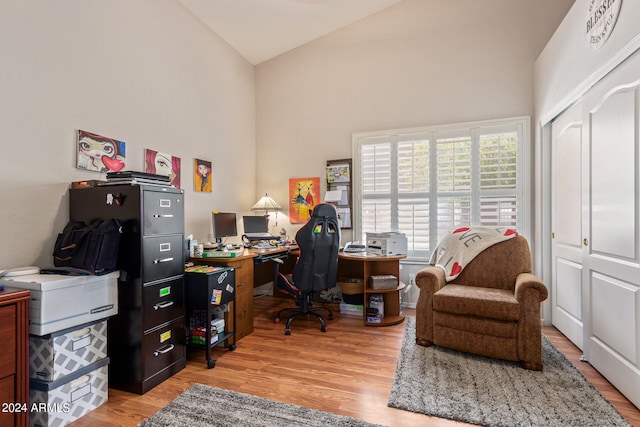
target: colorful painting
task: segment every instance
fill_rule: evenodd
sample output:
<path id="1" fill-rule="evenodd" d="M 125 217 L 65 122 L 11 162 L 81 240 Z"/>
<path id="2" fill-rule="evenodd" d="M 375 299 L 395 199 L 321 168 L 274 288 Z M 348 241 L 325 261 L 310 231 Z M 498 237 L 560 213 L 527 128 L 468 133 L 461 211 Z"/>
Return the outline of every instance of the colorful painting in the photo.
<path id="1" fill-rule="evenodd" d="M 314 177 L 312 178 L 291 178 L 289 181 L 289 203 L 290 221 L 292 224 L 297 223 L 306 223 L 310 218 L 310 213 L 318 202 L 320 202 L 320 177 Z"/>
<path id="2" fill-rule="evenodd" d="M 145 172 L 150 173 L 167 176 L 170 178 L 170 184 L 174 185 L 176 188 L 180 188 L 180 181 L 181 159 L 171 155 L 149 149 L 145 149 Z"/>
<path id="3" fill-rule="evenodd" d="M 194 158 L 194 172 L 193 176 L 194 180 L 194 191 L 199 192 L 212 192 L 212 179 L 211 175 L 212 171 L 212 164 L 210 161 Z"/>
<path id="4" fill-rule="evenodd" d="M 100 172 L 119 171 L 125 167 L 126 149 L 126 143 L 108 137 L 95 134 L 82 130 L 78 130 L 77 135 L 77 168 Z"/>

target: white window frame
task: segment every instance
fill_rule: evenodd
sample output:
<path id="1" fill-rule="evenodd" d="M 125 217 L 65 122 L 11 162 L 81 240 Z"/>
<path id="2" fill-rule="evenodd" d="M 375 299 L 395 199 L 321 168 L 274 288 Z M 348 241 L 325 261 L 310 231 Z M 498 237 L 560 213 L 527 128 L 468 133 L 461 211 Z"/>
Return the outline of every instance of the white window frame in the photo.
<path id="1" fill-rule="evenodd" d="M 447 134 L 468 133 L 472 139 L 472 151 L 479 151 L 478 139 L 480 134 L 486 134 L 489 129 L 505 128 L 517 131 L 518 137 L 517 157 L 516 161 L 517 173 L 516 195 L 518 208 L 517 223 L 517 231 L 524 236 L 531 236 L 531 158 L 531 132 L 529 116 L 442 125 L 354 133 L 352 137 L 353 171 L 353 209 L 352 216 L 354 240 L 364 240 L 361 209 L 363 205 L 361 164 L 362 158 L 361 146 L 372 141 L 386 141 L 395 144 L 399 141 L 415 135 L 428 135 L 430 150 L 430 184 L 428 194 L 430 218 L 437 216 L 437 196 L 444 193 L 438 194 L 436 183 L 437 179 L 437 169 L 435 165 L 435 150 L 437 135 Z M 408 261 L 424 262 L 437 244 L 438 236 L 437 221 L 429 220 L 429 253 L 414 253 L 410 250 L 407 257 Z M 472 202 L 474 215 L 471 220 L 471 225 L 478 223 L 477 208 L 480 202 L 479 181 L 478 177 L 475 173 L 472 178 Z M 396 207 L 398 203 L 398 187 L 396 182 L 390 190 L 392 223 L 398 221 Z M 392 148 L 390 167 L 397 168 L 397 156 Z M 397 174 L 397 170 L 392 170 L 392 174 Z"/>

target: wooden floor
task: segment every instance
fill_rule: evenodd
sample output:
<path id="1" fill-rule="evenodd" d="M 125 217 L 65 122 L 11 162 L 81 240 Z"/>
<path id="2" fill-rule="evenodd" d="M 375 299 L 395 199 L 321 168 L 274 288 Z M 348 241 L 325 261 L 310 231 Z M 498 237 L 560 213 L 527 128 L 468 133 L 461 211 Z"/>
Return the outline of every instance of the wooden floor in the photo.
<path id="1" fill-rule="evenodd" d="M 273 317 L 278 308 L 291 305 L 291 300 L 266 296 L 255 299 L 255 332 L 238 342 L 237 350 L 216 349 L 217 365 L 212 369 L 207 369 L 203 350 L 189 350 L 187 368 L 142 396 L 111 389 L 108 402 L 70 425 L 93 427 L 134 426 L 163 407 L 193 383 L 200 383 L 339 414 L 356 417 L 371 422 L 393 426 L 458 426 L 466 424 L 390 408 L 387 405 L 406 323 L 387 327 L 364 327 L 361 318 L 336 314 L 333 321 L 328 322 L 328 333 L 321 333 L 317 320 L 302 318 L 293 321 L 291 336 L 285 336 L 283 324 L 274 324 Z M 551 341 L 621 413 L 633 426 L 640 426 L 640 411 L 627 400 L 588 364 L 579 361 L 580 351 L 554 328 L 544 327 L 544 333 Z M 215 417 L 225 412 L 223 407 L 210 416 Z M 405 310 L 405 315 L 412 316 L 414 310 Z"/>

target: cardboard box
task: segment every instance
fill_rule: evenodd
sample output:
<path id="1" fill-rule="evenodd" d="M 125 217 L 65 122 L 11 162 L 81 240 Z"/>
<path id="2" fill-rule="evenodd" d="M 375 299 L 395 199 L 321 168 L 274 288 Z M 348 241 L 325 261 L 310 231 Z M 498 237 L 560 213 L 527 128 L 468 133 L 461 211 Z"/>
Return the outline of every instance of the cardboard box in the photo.
<path id="1" fill-rule="evenodd" d="M 104 358 L 97 362 L 78 370 L 72 374 L 65 377 L 60 380 L 49 382 L 30 379 L 30 426 L 35 427 L 63 426 L 76 420 L 104 403 L 108 400 L 108 370 L 109 358 Z"/>
<path id="2" fill-rule="evenodd" d="M 2 278 L 2 283 L 6 286 L 31 290 L 29 309 L 30 324 L 29 329 L 30 334 L 42 336 L 82 324 L 103 319 L 116 314 L 118 310 L 117 287 L 119 272 L 113 272 L 108 274 L 99 276 L 87 275 L 78 276 L 49 274 L 39 274 L 9 277 Z"/>
<path id="3" fill-rule="evenodd" d="M 97 321 L 42 336 L 31 335 L 29 339 L 29 369 L 31 378 L 46 381 L 54 381 L 73 373 L 77 370 L 107 357 L 107 320 Z"/>

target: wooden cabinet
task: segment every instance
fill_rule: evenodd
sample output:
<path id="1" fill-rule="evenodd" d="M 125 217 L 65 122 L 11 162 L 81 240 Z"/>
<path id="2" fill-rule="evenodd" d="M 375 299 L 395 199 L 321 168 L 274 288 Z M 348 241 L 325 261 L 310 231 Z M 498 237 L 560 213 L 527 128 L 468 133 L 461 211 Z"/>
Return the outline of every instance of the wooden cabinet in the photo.
<path id="1" fill-rule="evenodd" d="M 205 258 L 191 259 L 196 264 L 234 267 L 236 274 L 236 297 L 235 304 L 236 318 L 226 317 L 224 322 L 235 331 L 235 337 L 236 341 L 253 332 L 254 328 L 253 319 L 254 319 L 253 310 L 254 266 L 254 259 L 253 255 L 243 255 L 233 258 Z"/>
<path id="2" fill-rule="evenodd" d="M 384 316 L 379 323 L 367 322 L 366 315 L 364 317 L 364 323 L 368 326 L 387 326 L 397 324 L 405 320 L 401 312 L 400 301 L 400 292 L 406 286 L 399 281 L 399 285 L 394 289 L 380 290 L 375 290 L 370 287 L 370 277 L 376 275 L 392 275 L 399 278 L 400 272 L 400 260 L 406 256 L 377 256 L 355 255 L 344 253 L 339 253 L 338 278 L 355 278 L 364 280 L 364 295 L 365 311 L 369 304 L 369 299 L 372 294 L 378 294 L 382 296 L 384 304 Z"/>
<path id="3" fill-rule="evenodd" d="M 0 413 L 0 426 L 28 426 L 28 407 L 29 403 L 28 394 L 29 358 L 28 335 L 28 316 L 29 290 L 6 288 L 0 292 L 0 341 L 2 345 L 0 352 L 0 403 L 14 406 L 3 407 Z"/>

